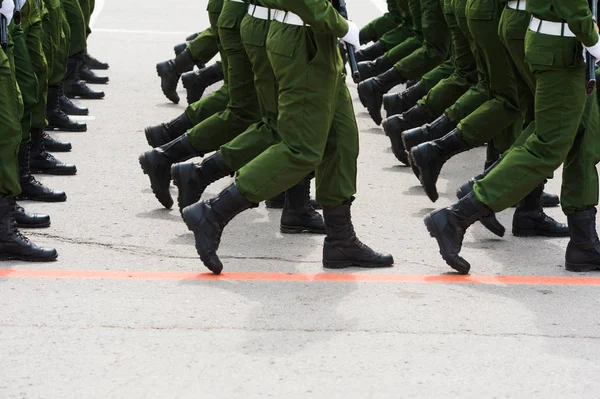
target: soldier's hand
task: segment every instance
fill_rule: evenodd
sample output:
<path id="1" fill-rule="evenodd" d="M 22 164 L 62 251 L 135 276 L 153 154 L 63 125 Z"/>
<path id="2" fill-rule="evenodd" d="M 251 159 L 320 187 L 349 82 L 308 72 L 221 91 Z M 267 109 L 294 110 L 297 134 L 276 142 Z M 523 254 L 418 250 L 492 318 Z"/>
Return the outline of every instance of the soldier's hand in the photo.
<path id="1" fill-rule="evenodd" d="M 348 25 L 348 32 L 340 39 L 347 43 L 354 46 L 356 50 L 360 47 L 360 43 L 359 36 L 360 31 L 358 27 L 355 23 L 351 21 L 347 21 Z"/>
<path id="2" fill-rule="evenodd" d="M 0 14 L 4 16 L 5 17 L 7 22 L 7 26 L 9 25 L 13 17 L 14 11 L 14 2 L 11 0 L 3 0 L 0 9 Z"/>
<path id="3" fill-rule="evenodd" d="M 584 59 L 586 59 L 586 52 L 590 54 L 595 58 L 596 62 L 600 61 L 600 34 L 598 37 L 598 41 L 594 46 L 588 47 L 584 46 Z"/>

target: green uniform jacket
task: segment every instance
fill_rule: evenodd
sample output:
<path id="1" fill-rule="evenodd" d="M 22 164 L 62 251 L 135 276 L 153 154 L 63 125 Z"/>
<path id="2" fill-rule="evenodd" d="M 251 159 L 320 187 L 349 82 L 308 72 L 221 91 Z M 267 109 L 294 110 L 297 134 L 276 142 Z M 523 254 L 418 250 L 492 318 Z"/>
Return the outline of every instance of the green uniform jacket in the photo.
<path id="1" fill-rule="evenodd" d="M 329 1 L 323 0 L 267 0 L 263 2 L 269 7 L 292 12 L 298 15 L 304 22 L 312 27 L 315 32 L 331 32 L 339 38 L 343 37 L 348 31 L 348 25 L 346 21 L 335 9 Z"/>
<path id="2" fill-rule="evenodd" d="M 528 0 L 526 4 L 526 8 L 533 16 L 542 20 L 558 22 L 566 22 L 571 30 L 576 36 L 578 40 L 588 47 L 595 45 L 598 41 L 598 35 L 595 30 L 594 24 L 588 2 L 587 0 Z"/>

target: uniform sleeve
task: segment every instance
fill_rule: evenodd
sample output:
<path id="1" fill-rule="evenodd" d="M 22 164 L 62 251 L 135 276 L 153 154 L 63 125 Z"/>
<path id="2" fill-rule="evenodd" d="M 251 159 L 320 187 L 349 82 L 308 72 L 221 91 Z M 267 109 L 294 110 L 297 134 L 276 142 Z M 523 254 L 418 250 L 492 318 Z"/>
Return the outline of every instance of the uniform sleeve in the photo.
<path id="1" fill-rule="evenodd" d="M 598 42 L 598 35 L 595 30 L 593 18 L 587 0 L 549 0 L 558 16 L 566 22 L 571 30 L 576 36 L 578 40 L 582 42 L 586 47 L 590 47 L 594 45 Z"/>
<path id="2" fill-rule="evenodd" d="M 290 0 L 284 2 L 287 9 L 301 17 L 303 21 L 317 31 L 333 33 L 338 38 L 345 36 L 348 31 L 348 25 L 344 18 L 337 12 L 329 1 L 325 0 Z"/>

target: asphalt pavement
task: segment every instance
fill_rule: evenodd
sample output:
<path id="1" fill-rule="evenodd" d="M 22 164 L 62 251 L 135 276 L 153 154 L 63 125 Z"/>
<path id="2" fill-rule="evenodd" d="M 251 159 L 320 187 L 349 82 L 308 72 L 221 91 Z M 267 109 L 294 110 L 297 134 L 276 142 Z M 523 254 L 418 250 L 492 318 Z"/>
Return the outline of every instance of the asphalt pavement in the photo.
<path id="1" fill-rule="evenodd" d="M 397 164 L 382 129 L 374 124 L 358 100 L 355 83 L 349 82 L 360 130 L 358 192 L 352 210 L 356 229 L 363 242 L 394 254 L 395 266 L 391 269 L 326 271 L 321 265 L 322 235 L 282 235 L 279 231 L 280 211 L 261 207 L 244 212 L 226 227 L 219 252 L 226 266 L 219 280 L 209 275 L 195 253 L 193 237 L 182 222 L 178 210 L 163 210 L 152 194 L 136 158 L 147 149 L 143 128 L 170 120 L 185 111 L 185 92 L 181 89 L 182 104 L 171 104 L 162 94 L 154 64 L 173 57 L 172 47 L 191 33 L 208 27 L 206 2 L 145 0 L 98 1 L 88 51 L 110 65 L 110 84 L 101 87 L 108 95 L 101 101 L 76 101 L 91 109 L 87 133 L 56 133 L 56 137 L 73 143 L 73 152 L 56 156 L 79 167 L 76 177 L 41 176 L 45 185 L 68 192 L 66 204 L 23 203 L 28 210 L 51 214 L 52 228 L 25 232 L 37 243 L 58 248 L 59 260 L 52 263 L 3 262 L 0 266 L 0 398 L 244 398 L 265 397 L 288 398 L 444 398 L 567 398 L 599 396 L 600 323 L 599 312 L 600 274 L 571 274 L 563 268 L 566 239 L 516 238 L 510 232 L 512 210 L 499 214 L 508 234 L 499 239 L 477 224 L 466 234 L 463 253 L 472 265 L 472 277 L 451 276 L 421 218 L 433 209 L 453 203 L 456 188 L 483 168 L 483 147 L 453 158 L 444 168 L 438 184 L 440 199 L 432 205 L 409 168 Z M 382 1 L 348 0 L 349 13 L 360 26 L 381 13 Z M 209 187 L 203 198 L 214 196 L 232 181 L 227 178 Z M 546 187 L 549 192 L 560 193 L 560 169 Z M 562 223 L 567 220 L 558 207 L 546 211 Z"/>

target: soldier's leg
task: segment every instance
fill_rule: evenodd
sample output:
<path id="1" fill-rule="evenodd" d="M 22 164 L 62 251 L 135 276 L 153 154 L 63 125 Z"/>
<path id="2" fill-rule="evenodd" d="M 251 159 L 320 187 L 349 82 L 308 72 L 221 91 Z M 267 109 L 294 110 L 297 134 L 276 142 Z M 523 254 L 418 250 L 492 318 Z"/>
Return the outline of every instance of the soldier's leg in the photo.
<path id="1" fill-rule="evenodd" d="M 196 64 L 206 64 L 218 53 L 217 40 L 216 34 L 211 26 L 203 31 L 186 46 Z"/>
<path id="2" fill-rule="evenodd" d="M 84 52 L 87 48 L 86 31 L 86 24 L 84 15 L 78 0 L 64 0 L 61 2 L 70 28 L 70 34 L 68 56 L 73 57 Z"/>

